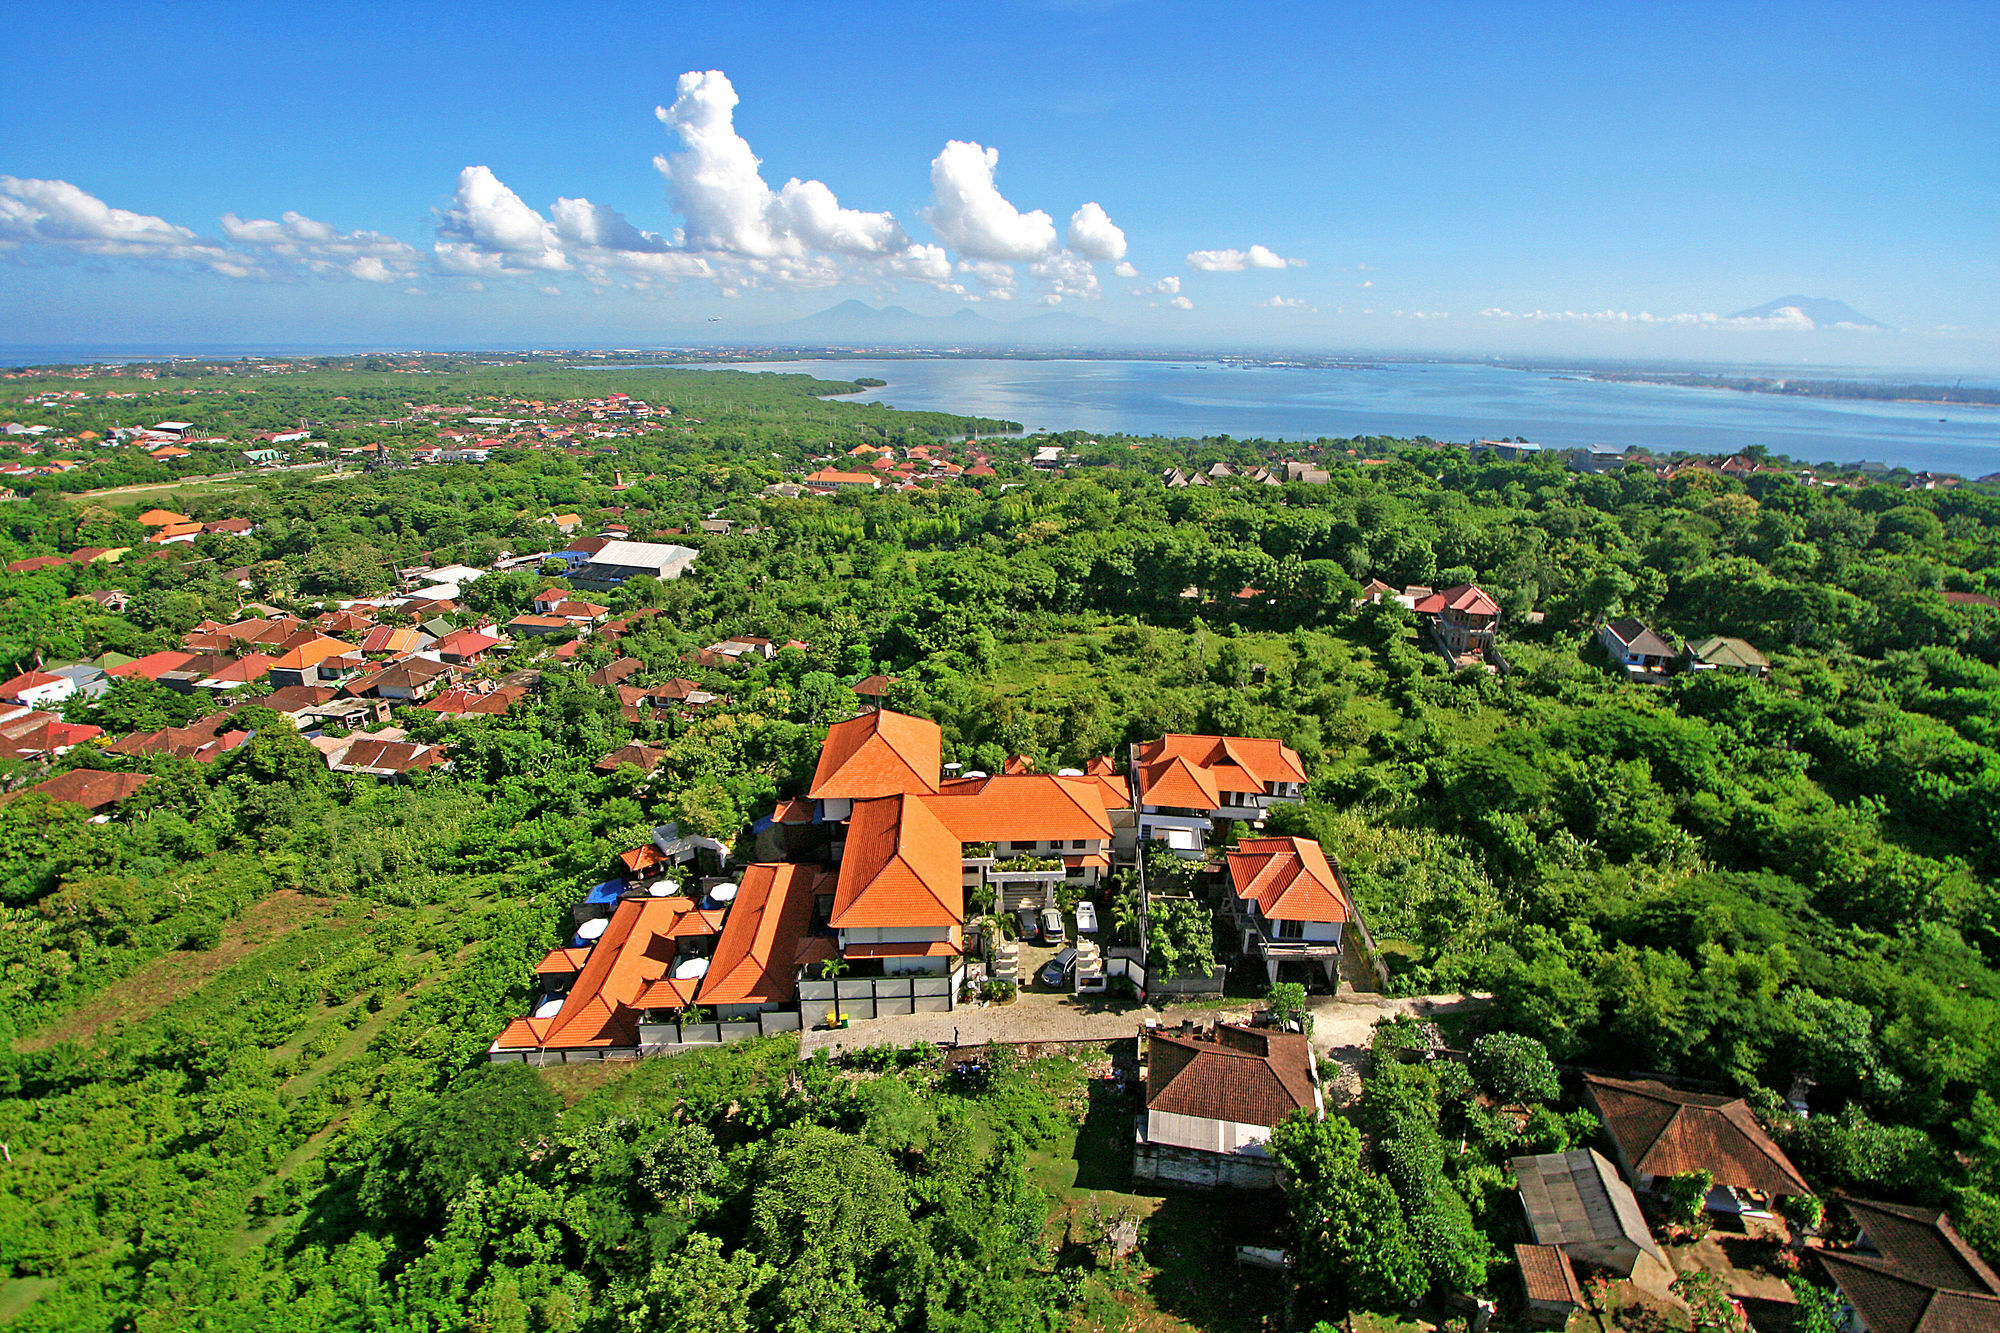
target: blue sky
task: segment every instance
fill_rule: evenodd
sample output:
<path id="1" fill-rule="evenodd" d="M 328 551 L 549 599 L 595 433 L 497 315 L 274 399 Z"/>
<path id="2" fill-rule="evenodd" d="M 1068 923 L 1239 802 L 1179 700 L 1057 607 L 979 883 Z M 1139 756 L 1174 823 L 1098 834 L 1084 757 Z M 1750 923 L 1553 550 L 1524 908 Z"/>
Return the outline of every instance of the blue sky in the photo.
<path id="1" fill-rule="evenodd" d="M 2000 6 L 1032 3 L 824 4 L 115 4 L 13 5 L 9 46 L 29 53 L 0 112 L 0 284 L 12 342 L 634 343 L 696 329 L 726 339 L 854 297 L 939 314 L 970 306 L 998 320 L 1065 310 L 1126 330 L 1194 342 L 2000 368 L 2000 159 L 1990 119 L 2000 100 Z M 1839 299 L 1894 328 L 1864 331 L 1728 316 L 1790 293 Z"/>

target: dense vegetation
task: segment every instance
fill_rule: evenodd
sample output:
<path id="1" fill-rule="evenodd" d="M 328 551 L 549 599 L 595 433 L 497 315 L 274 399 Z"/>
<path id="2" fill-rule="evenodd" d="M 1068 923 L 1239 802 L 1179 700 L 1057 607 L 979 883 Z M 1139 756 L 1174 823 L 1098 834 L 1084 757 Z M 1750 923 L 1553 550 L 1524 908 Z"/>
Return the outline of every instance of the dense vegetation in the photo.
<path id="1" fill-rule="evenodd" d="M 1583 475 L 1376 439 L 1294 447 L 1062 437 L 1083 458 L 1064 478 L 1029 471 L 1027 442 L 993 442 L 995 477 L 923 491 L 785 501 L 762 489 L 832 443 L 936 439 L 941 428 L 732 376 L 589 374 L 637 394 L 703 393 L 704 435 L 641 434 L 609 453 L 518 449 L 486 463 L 315 480 L 263 477 L 197 499 L 33 496 L 0 510 L 7 558 L 135 542 L 144 503 L 259 523 L 158 557 L 5 575 L 0 658 L 10 665 L 166 647 L 203 616 L 233 617 L 245 568 L 255 596 L 293 607 L 389 590 L 400 566 L 547 548 L 545 512 L 614 510 L 640 537 L 730 516 L 683 580 L 622 588 L 613 608 L 664 611 L 618 644 L 650 681 L 695 674 L 730 698 L 693 722 L 631 723 L 586 675 L 610 655 L 589 645 L 504 718 L 403 717 L 419 737 L 452 740 L 455 767 L 394 788 L 336 776 L 273 714 L 251 744 L 213 764 L 75 750 L 58 764 L 140 768 L 161 776 L 104 825 L 30 795 L 0 807 L 0 1137 L 13 1156 L 0 1185 L 0 1316 L 50 1328 L 1029 1327 L 1078 1296 L 1037 1231 L 1046 1203 L 1023 1182 L 1019 1152 L 1051 1135 L 1034 1098 L 957 1087 L 938 1069 L 896 1075 L 900 1094 L 783 1078 L 787 1047 L 651 1063 L 564 1108 L 534 1076 L 486 1071 L 480 1058 L 581 889 L 660 818 L 728 837 L 805 780 L 822 730 L 871 671 L 897 675 L 896 705 L 938 719 L 951 757 L 994 770 L 1009 753 L 1067 765 L 1172 730 L 1284 736 L 1316 775 L 1309 802 L 1279 824 L 1318 836 L 1340 860 L 1401 990 L 1492 989 L 1492 1029 L 1535 1037 L 1559 1060 L 1700 1077 L 1745 1090 L 1768 1109 L 1803 1075 L 1818 1113 L 1790 1141 L 1817 1183 L 1949 1205 L 1979 1245 L 2000 1253 L 2000 613 L 1941 593 L 2000 591 L 2000 506 L 1986 493 L 1813 488 L 1788 475 Z M 1413 1288 L 1477 1281 L 1501 1135 L 1463 1088 L 1398 1089 L 1396 1074 L 1361 1109 L 1372 1163 L 1335 1127 L 1297 1150 L 1346 1191 L 1299 1224 L 1389 1236 L 1380 1272 L 1315 1274 L 1323 1297 L 1394 1303 Z M 1450 674 L 1395 605 L 1353 609 L 1359 578 L 1402 584 L 1478 581 L 1502 602 L 1509 675 Z M 1708 673 L 1647 689 L 1605 668 L 1588 627 L 1623 612 L 1666 634 L 1741 634 L 1775 660 L 1768 683 Z M 1162 466 L 1307 455 L 1333 470 L 1328 486 L 1163 488 Z M 680 657 L 728 632 L 807 642 L 767 665 L 709 672 Z M 88 714 L 129 728 L 184 720 L 179 699 L 125 686 Z M 469 612 L 516 613 L 545 581 L 523 573 L 472 584 Z M 347 370 L 321 387 L 329 399 L 392 382 L 397 404 L 453 381 Z M 652 782 L 592 765 L 635 733 L 670 751 Z M 469 370 L 496 397 L 543 396 L 533 367 Z M 1529 1103 L 1548 1093 L 1498 1053 L 1485 1077 Z M 1489 1156 L 1435 1171 L 1436 1142 L 1472 1131 Z M 122 616 L 70 595 L 113 585 L 133 594 Z M 333 413 L 298 376 L 299 413 Z M 1570 1133 L 1554 1106 L 1533 1133 Z"/>

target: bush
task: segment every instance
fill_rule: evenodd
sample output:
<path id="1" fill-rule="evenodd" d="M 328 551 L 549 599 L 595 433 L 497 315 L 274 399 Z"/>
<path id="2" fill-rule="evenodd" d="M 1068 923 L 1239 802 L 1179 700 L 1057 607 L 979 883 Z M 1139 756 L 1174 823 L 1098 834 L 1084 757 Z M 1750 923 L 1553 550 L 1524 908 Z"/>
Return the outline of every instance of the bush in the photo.
<path id="1" fill-rule="evenodd" d="M 1001 1004 L 1010 1003 L 1016 998 L 1018 988 L 1014 981 L 994 979 L 983 982 L 980 987 L 980 998 L 988 1002 Z"/>
<path id="2" fill-rule="evenodd" d="M 1496 1032 L 1483 1035 L 1474 1042 L 1469 1065 L 1480 1087 L 1504 1104 L 1549 1101 L 1560 1094 L 1560 1081 L 1544 1043 L 1530 1036 L 1509 1032 Z"/>

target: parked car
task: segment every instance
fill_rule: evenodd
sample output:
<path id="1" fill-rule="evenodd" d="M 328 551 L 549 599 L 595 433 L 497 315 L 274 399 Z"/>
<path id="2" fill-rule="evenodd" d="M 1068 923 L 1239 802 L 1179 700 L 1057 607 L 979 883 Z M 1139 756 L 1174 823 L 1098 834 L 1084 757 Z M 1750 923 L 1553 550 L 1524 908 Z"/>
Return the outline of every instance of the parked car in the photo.
<path id="1" fill-rule="evenodd" d="M 1018 937 L 1022 940 L 1032 942 L 1040 938 L 1040 928 L 1037 913 L 1033 908 L 1021 908 L 1016 912 Z"/>
<path id="2" fill-rule="evenodd" d="M 1045 965 L 1040 974 L 1043 983 L 1052 987 L 1061 985 L 1075 961 L 1078 951 L 1072 947 L 1066 947 L 1061 950 Z"/>
<path id="3" fill-rule="evenodd" d="M 1066 941 L 1067 935 L 1063 915 L 1057 908 L 1043 908 L 1040 914 L 1041 936 L 1044 943 L 1060 945 Z"/>
<path id="4" fill-rule="evenodd" d="M 1074 913 L 1077 933 L 1081 935 L 1094 935 L 1098 929 L 1097 917 L 1094 904 L 1088 901 L 1078 902 Z"/>

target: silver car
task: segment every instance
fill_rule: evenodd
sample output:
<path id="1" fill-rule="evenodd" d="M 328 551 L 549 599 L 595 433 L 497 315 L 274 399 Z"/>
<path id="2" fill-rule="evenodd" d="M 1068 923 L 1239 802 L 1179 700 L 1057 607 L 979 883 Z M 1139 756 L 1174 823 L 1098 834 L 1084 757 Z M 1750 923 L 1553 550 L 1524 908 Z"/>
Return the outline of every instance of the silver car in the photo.
<path id="1" fill-rule="evenodd" d="M 1042 930 L 1042 942 L 1046 944 L 1060 945 L 1068 938 L 1062 912 L 1054 908 L 1043 908 L 1040 914 Z"/>

